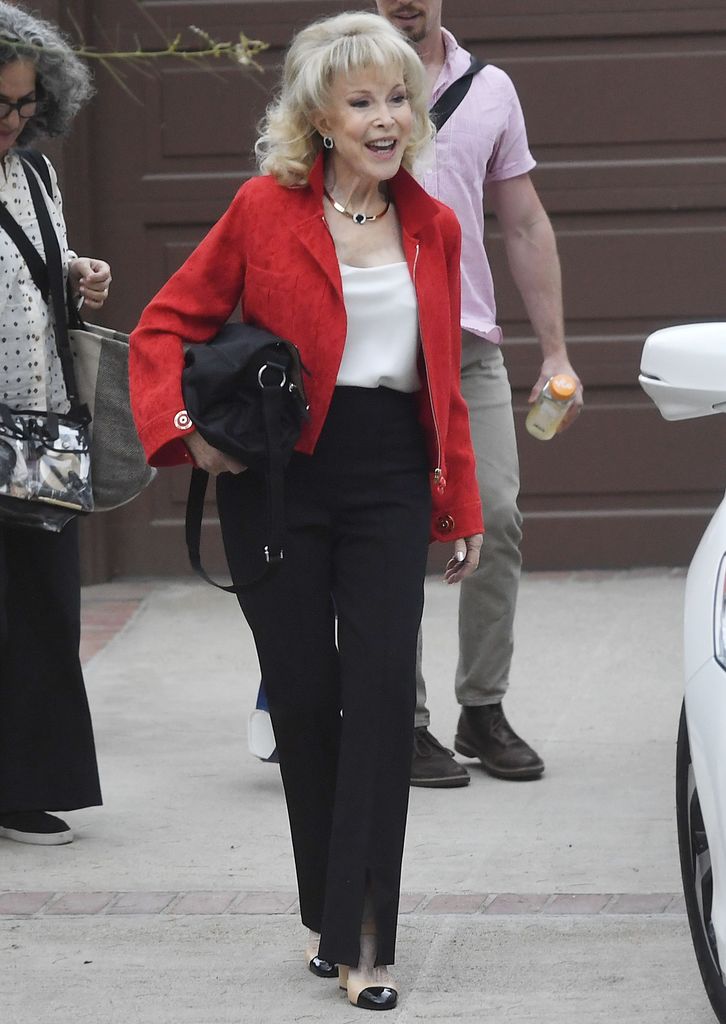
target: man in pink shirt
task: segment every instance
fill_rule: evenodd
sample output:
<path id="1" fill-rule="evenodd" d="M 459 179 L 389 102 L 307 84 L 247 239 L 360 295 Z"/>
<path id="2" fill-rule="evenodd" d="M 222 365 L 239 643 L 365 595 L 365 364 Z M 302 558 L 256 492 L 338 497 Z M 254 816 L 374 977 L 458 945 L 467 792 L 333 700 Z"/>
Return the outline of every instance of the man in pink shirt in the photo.
<path id="1" fill-rule="evenodd" d="M 503 335 L 497 324 L 492 277 L 484 245 L 483 196 L 494 211 L 505 243 L 509 266 L 542 350 L 542 366 L 528 400 L 532 402 L 553 374 L 566 373 L 576 377 L 565 348 L 560 268 L 553 230 L 528 174 L 536 164 L 529 150 L 523 115 L 513 83 L 501 69 L 488 65 L 474 76 L 469 92 L 437 135 L 433 161 L 421 176 L 423 187 L 455 210 L 462 226 L 462 391 L 468 404 L 487 532 L 478 571 L 461 585 L 459 613 L 459 659 L 455 682 L 456 698 L 462 707 L 454 747 L 465 756 L 478 757 L 487 772 L 502 779 L 538 779 L 545 769 L 542 759 L 510 726 L 501 707 L 507 689 L 513 644 L 512 633 L 520 573 L 521 514 L 518 509 L 519 474 L 510 385 L 499 346 Z M 378 10 L 415 44 L 430 79 L 433 104 L 449 86 L 467 72 L 472 58 L 441 25 L 442 0 L 376 0 Z M 430 732 L 425 685 L 419 661 L 412 785 L 438 788 L 467 785 L 469 773 Z M 582 388 L 578 380 L 577 398 L 561 429 L 568 428 L 582 407 Z"/>

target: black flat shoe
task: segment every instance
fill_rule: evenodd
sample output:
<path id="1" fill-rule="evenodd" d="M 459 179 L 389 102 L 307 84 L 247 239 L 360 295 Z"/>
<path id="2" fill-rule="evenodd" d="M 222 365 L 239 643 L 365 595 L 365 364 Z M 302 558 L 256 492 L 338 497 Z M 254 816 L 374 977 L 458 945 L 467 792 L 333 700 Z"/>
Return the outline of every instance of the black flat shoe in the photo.
<path id="1" fill-rule="evenodd" d="M 74 837 L 71 829 L 65 821 L 47 812 L 33 811 L 0 814 L 0 836 L 8 839 L 27 844 L 51 846 L 67 844 L 72 842 Z"/>

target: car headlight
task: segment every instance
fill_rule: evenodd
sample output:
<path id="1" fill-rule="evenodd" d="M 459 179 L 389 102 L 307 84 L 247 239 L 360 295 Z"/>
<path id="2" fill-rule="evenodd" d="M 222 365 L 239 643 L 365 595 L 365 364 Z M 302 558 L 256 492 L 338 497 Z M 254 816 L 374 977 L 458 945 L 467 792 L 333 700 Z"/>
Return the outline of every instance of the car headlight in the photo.
<path id="1" fill-rule="evenodd" d="M 726 670 L 726 555 L 721 559 L 717 580 L 714 605 L 714 646 L 715 658 L 722 667 Z"/>

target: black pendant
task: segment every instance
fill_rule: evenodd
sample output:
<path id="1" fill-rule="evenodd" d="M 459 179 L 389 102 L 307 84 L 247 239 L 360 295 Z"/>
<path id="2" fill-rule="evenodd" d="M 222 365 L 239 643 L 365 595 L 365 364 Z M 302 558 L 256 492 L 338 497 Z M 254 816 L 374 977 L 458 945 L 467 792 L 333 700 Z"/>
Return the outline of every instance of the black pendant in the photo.
<path id="1" fill-rule="evenodd" d="M 355 213 L 352 218 L 355 223 L 359 225 L 365 224 L 368 218 L 365 214 L 361 213 Z"/>

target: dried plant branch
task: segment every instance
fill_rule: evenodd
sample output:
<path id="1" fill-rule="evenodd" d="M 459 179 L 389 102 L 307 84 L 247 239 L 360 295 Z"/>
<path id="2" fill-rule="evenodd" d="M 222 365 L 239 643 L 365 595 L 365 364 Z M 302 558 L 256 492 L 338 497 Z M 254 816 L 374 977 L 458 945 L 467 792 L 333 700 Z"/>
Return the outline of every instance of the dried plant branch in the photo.
<path id="1" fill-rule="evenodd" d="M 137 11 L 151 26 L 158 35 L 161 40 L 166 43 L 166 37 L 163 30 L 154 17 L 150 13 L 145 5 L 140 2 L 140 0 L 133 0 L 133 3 Z"/>
<path id="2" fill-rule="evenodd" d="M 143 106 L 142 100 L 136 96 L 124 80 L 123 75 L 119 74 L 117 69 L 115 68 L 101 56 L 99 62 L 111 76 L 125 93 L 137 104 Z"/>
<path id="3" fill-rule="evenodd" d="M 73 26 L 75 32 L 78 39 L 83 43 L 84 36 L 82 27 L 78 21 L 74 11 L 69 7 L 67 11 L 67 15 Z"/>
<path id="4" fill-rule="evenodd" d="M 181 32 L 171 40 L 166 40 L 166 47 L 153 50 L 144 49 L 137 43 L 137 48 L 128 50 L 100 49 L 89 46 L 82 42 L 72 48 L 76 55 L 87 60 L 97 60 L 108 68 L 110 63 L 135 62 L 147 63 L 170 58 L 194 60 L 229 60 L 238 65 L 262 70 L 255 58 L 269 46 L 261 40 L 250 39 L 241 31 L 238 41 L 216 41 L 205 32 L 192 24 L 188 29 L 202 39 L 202 45 L 198 47 L 184 45 Z M 45 48 L 25 42 L 18 44 L 14 40 L 2 39 L 7 46 L 19 45 L 25 50 L 44 49 L 48 52 L 52 52 L 52 48 Z"/>
<path id="5" fill-rule="evenodd" d="M 66 13 L 78 42 L 70 48 L 80 58 L 91 62 L 95 61 L 107 71 L 124 92 L 136 102 L 141 103 L 126 82 L 126 72 L 131 69 L 147 76 L 153 75 L 162 61 L 170 59 L 186 61 L 197 66 L 206 66 L 206 70 L 217 77 L 216 70 L 210 67 L 211 63 L 228 62 L 242 69 L 264 70 L 256 59 L 269 45 L 261 40 L 250 39 L 241 31 L 236 41 L 218 41 L 205 30 L 195 25 L 187 26 L 185 33 L 180 32 L 170 39 L 146 8 L 136 0 L 132 0 L 133 5 L 153 28 L 162 43 L 155 48 L 144 48 L 138 35 L 134 34 L 134 48 L 124 49 L 119 44 L 120 32 L 117 25 L 115 42 L 96 14 L 92 17 L 96 36 L 101 42 L 101 46 L 91 46 L 86 41 L 82 25 L 69 3 Z M 30 50 L 52 52 L 54 48 L 5 38 L 0 35 L 4 44 Z M 185 42 L 185 35 L 195 37 L 198 43 Z"/>

